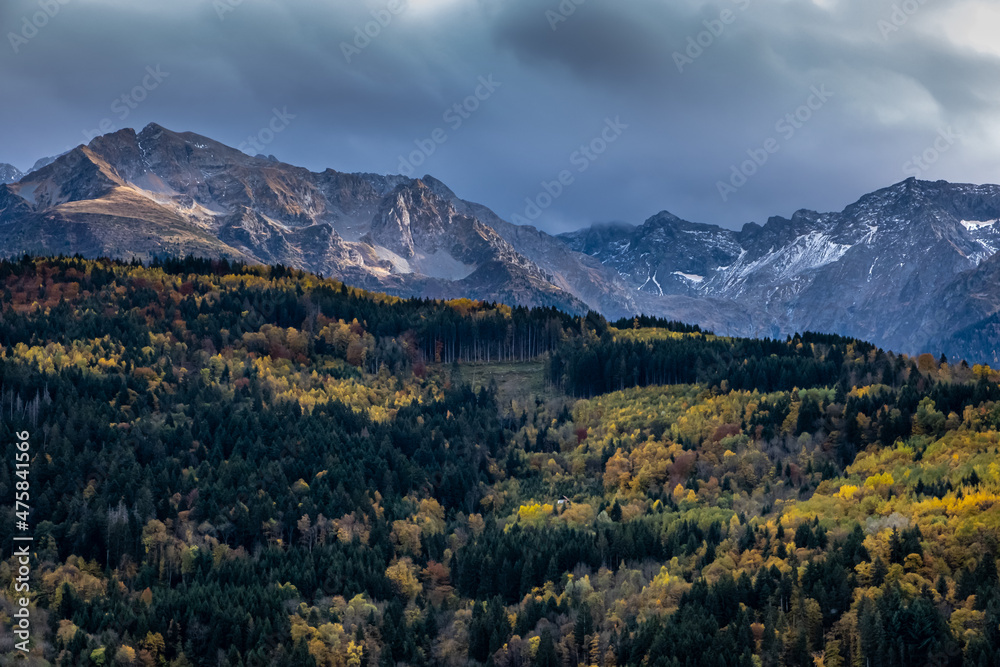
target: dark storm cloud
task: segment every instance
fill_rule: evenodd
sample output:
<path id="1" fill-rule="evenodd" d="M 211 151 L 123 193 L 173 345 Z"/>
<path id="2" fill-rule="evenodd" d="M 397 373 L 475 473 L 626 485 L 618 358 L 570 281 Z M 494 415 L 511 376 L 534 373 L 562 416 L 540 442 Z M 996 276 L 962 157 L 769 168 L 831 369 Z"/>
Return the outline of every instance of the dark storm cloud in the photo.
<path id="1" fill-rule="evenodd" d="M 316 170 L 394 172 L 409 169 L 438 176 L 461 196 L 485 203 L 507 218 L 533 211 L 528 203 L 568 171 L 573 179 L 537 219 L 538 226 L 559 232 L 597 220 L 639 221 L 664 208 L 688 218 L 733 226 L 802 208 L 839 209 L 860 195 L 912 175 L 916 155 L 921 178 L 982 182 L 1000 181 L 997 161 L 1000 54 L 987 37 L 1000 18 L 989 3 L 877 0 L 412 0 L 397 12 L 385 1 L 182 0 L 138 3 L 115 0 L 9 0 L 0 7 L 0 86 L 4 93 L 0 158 L 24 169 L 38 158 L 76 145 L 101 128 L 139 127 L 154 121 L 173 129 L 196 131 L 238 147 L 267 127 L 276 110 L 291 119 L 262 151 Z M 779 148 L 724 200 L 718 188 L 771 141 Z M 599 137 L 614 119 L 628 127 L 605 146 Z M 956 139 L 932 161 L 935 139 L 949 130 Z M 34 16 L 48 8 L 44 25 L 31 31 Z M 812 95 L 814 86 L 831 93 L 820 105 Z"/>

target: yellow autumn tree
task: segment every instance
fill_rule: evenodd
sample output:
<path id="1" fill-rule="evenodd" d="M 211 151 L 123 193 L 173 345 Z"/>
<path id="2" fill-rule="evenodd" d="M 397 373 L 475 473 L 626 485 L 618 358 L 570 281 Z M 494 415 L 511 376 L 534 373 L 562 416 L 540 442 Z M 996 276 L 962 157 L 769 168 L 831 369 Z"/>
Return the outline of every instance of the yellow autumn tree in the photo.
<path id="1" fill-rule="evenodd" d="M 604 486 L 609 489 L 623 489 L 627 487 L 631 480 L 631 463 L 628 457 L 624 455 L 620 447 L 606 463 L 604 476 L 603 478 Z"/>
<path id="2" fill-rule="evenodd" d="M 409 557 L 405 557 L 394 562 L 386 570 L 385 575 L 399 594 L 403 597 L 412 601 L 422 592 L 423 588 L 416 574 L 416 568 Z"/>

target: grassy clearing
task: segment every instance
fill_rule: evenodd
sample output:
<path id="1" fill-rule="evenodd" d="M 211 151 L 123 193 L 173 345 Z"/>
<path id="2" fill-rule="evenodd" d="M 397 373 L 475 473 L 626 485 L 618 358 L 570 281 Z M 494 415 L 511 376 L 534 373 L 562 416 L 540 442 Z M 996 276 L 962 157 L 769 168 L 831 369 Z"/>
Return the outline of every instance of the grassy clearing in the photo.
<path id="1" fill-rule="evenodd" d="M 545 382 L 545 362 L 539 361 L 512 363 L 463 363 L 456 369 L 450 366 L 445 367 L 452 375 L 453 382 L 468 382 L 477 390 L 482 387 L 487 387 L 494 381 L 498 391 L 498 400 L 501 407 L 509 406 L 511 401 L 515 400 L 523 406 L 527 400 L 532 400 L 536 397 L 552 398 L 555 390 Z"/>

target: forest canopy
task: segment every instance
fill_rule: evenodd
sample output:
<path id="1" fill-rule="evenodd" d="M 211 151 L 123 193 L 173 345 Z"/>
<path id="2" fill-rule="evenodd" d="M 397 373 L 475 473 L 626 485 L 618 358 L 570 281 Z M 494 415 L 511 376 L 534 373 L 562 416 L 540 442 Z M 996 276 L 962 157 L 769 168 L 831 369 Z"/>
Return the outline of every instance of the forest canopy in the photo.
<path id="1" fill-rule="evenodd" d="M 987 367 L 890 353 L 858 340 L 810 332 L 771 341 L 727 338 L 680 323 L 644 318 L 620 321 L 473 301 L 406 300 L 368 292 L 297 270 L 187 258 L 139 262 L 29 257 L 0 263 L 0 435 L 7 463 L 15 460 L 17 433 L 30 433 L 33 635 L 28 665 L 271 666 L 424 665 L 745 667 L 990 666 L 1000 664 L 1000 460 L 1000 374 Z M 15 506 L 5 501 L 0 512 L 3 547 L 0 653 L 13 653 Z M 0 468 L 0 496 L 12 500 L 20 476 L 10 462 Z"/>

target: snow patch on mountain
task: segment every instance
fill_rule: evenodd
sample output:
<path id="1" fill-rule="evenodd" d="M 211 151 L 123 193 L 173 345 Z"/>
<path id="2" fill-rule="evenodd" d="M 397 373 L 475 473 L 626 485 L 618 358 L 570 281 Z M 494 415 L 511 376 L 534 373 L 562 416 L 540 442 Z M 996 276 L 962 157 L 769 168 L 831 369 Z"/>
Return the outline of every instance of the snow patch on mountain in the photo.
<path id="1" fill-rule="evenodd" d="M 692 283 L 699 284 L 703 283 L 705 279 L 703 276 L 692 274 L 685 273 L 680 271 L 674 271 L 673 275 L 680 277 Z"/>
<path id="2" fill-rule="evenodd" d="M 999 220 L 977 221 L 972 221 L 962 220 L 961 225 L 970 231 L 977 231 L 981 229 L 994 226 Z"/>
<path id="3" fill-rule="evenodd" d="M 474 264 L 466 264 L 453 257 L 446 251 L 441 249 L 428 253 L 416 248 L 415 256 L 410 263 L 418 273 L 434 278 L 456 281 L 469 277 L 478 267 Z"/>
<path id="4" fill-rule="evenodd" d="M 978 266 L 995 255 L 997 252 L 997 247 L 994 245 L 984 240 L 979 239 L 977 242 L 984 250 L 980 251 L 974 252 L 969 255 L 969 260 Z"/>
<path id="5" fill-rule="evenodd" d="M 757 259 L 744 263 L 742 252 L 740 259 L 730 266 L 720 270 L 723 276 L 722 281 L 726 288 L 735 287 L 754 275 L 767 275 L 771 281 L 778 282 L 790 280 L 803 273 L 814 270 L 839 261 L 854 245 L 837 243 L 823 232 L 816 231 L 798 237 L 788 245 L 773 249 Z"/>
<path id="6" fill-rule="evenodd" d="M 624 255 L 629 249 L 631 245 L 631 241 L 622 241 L 618 242 L 612 242 L 610 245 L 615 255 Z"/>
<path id="7" fill-rule="evenodd" d="M 22 178 L 25 175 L 12 165 L 4 163 L 0 163 L 0 184 L 12 183 L 16 182 Z"/>
<path id="8" fill-rule="evenodd" d="M 389 262 L 392 266 L 395 273 L 402 274 L 408 274 L 414 272 L 408 261 L 399 255 L 381 245 L 374 245 L 373 248 L 376 255 L 380 260 Z"/>
<path id="9" fill-rule="evenodd" d="M 661 297 L 663 295 L 663 291 L 661 286 L 659 282 L 657 281 L 656 277 L 656 273 L 654 272 L 652 279 L 658 290 Z"/>
<path id="10" fill-rule="evenodd" d="M 789 277 L 836 262 L 848 252 L 853 246 L 834 242 L 828 235 L 817 231 L 799 237 L 791 244 L 774 255 L 771 264 L 776 267 L 782 267 L 780 272 L 783 277 Z"/>

